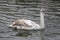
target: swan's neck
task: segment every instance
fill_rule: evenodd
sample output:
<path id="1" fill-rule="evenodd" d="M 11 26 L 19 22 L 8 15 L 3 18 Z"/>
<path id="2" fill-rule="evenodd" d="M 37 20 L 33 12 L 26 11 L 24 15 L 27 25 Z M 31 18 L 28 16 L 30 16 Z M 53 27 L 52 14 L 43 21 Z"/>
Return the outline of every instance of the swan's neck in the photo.
<path id="1" fill-rule="evenodd" d="M 41 8 L 40 15 L 40 25 L 43 30 L 45 28 L 44 21 L 44 13 L 42 9 Z"/>

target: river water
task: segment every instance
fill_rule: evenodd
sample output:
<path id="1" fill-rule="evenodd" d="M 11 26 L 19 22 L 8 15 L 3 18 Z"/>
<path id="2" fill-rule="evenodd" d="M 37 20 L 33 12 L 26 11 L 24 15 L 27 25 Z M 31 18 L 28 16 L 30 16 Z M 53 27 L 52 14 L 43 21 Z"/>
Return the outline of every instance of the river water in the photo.
<path id="1" fill-rule="evenodd" d="M 51 1 L 50 0 L 49 5 L 46 6 L 49 7 L 45 9 L 47 9 L 45 15 L 45 27 L 46 27 L 44 31 L 44 32 L 41 33 L 41 29 L 40 31 L 33 31 L 19 30 L 14 30 L 8 27 L 7 25 L 11 24 L 14 20 L 22 18 L 24 19 L 28 19 L 36 22 L 39 24 L 40 24 L 40 15 L 39 11 L 40 13 L 39 9 L 38 11 L 33 8 L 21 8 L 19 11 L 19 13 L 8 13 L 0 12 L 0 40 L 60 40 L 60 8 L 59 10 L 60 6 L 60 3 L 57 1 Z M 5 9 L 5 11 L 6 11 L 6 10 Z"/>

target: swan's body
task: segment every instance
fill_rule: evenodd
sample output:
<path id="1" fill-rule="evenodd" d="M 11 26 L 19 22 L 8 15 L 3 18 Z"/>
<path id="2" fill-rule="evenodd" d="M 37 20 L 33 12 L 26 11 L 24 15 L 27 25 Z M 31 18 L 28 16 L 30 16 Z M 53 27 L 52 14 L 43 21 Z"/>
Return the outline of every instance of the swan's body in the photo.
<path id="1" fill-rule="evenodd" d="M 24 19 L 19 19 L 15 21 L 10 25 L 9 26 L 13 28 L 17 27 L 15 28 L 20 29 L 29 29 L 27 30 L 36 29 L 44 29 L 45 28 L 44 25 L 44 15 L 42 11 L 44 10 L 41 10 L 40 12 L 41 16 L 40 14 L 41 18 L 39 19 L 41 19 L 41 23 L 40 24 L 42 25 L 39 25 L 36 23 L 30 20 Z"/>
<path id="2" fill-rule="evenodd" d="M 33 29 L 40 29 L 40 25 L 39 25 L 36 23 L 30 20 L 23 19 L 20 19 L 16 20 L 16 21 L 11 24 L 13 25 L 9 25 L 14 28 L 16 27 L 18 29 L 30 29 L 28 30 Z"/>

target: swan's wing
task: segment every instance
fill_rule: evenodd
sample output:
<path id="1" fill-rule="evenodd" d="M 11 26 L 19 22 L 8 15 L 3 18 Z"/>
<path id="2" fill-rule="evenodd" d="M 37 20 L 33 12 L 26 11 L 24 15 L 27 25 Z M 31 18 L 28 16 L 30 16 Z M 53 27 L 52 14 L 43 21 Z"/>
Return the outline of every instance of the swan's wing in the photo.
<path id="1" fill-rule="evenodd" d="M 30 20 L 24 20 L 25 23 L 30 26 L 40 26 L 38 24 Z"/>
<path id="2" fill-rule="evenodd" d="M 32 26 L 32 24 L 30 20 L 24 20 L 25 24 L 29 26 Z"/>

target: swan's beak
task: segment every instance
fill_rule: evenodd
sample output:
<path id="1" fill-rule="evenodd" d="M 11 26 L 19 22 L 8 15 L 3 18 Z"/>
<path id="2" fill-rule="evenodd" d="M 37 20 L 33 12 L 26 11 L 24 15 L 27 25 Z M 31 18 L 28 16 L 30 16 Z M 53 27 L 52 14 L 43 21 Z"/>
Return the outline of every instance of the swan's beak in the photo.
<path id="1" fill-rule="evenodd" d="M 15 28 L 16 26 L 11 25 L 7 25 L 10 27 Z"/>
<path id="2" fill-rule="evenodd" d="M 8 25 L 11 26 L 12 28 L 12 25 Z"/>
<path id="3" fill-rule="evenodd" d="M 11 25 L 6 25 L 11 27 L 13 26 Z"/>

